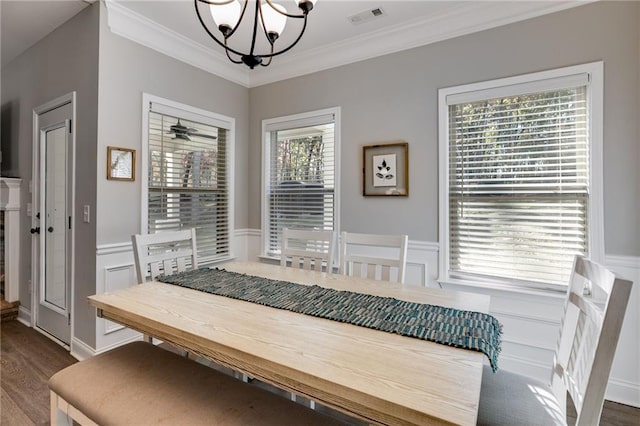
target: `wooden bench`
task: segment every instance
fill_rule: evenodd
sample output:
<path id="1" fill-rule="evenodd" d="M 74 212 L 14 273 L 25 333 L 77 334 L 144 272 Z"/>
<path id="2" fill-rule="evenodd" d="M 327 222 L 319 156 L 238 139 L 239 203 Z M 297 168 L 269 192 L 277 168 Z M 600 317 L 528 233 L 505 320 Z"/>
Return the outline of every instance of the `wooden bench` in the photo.
<path id="1" fill-rule="evenodd" d="M 180 425 L 336 425 L 344 424 L 337 420 L 290 401 L 267 391 L 245 383 L 198 363 L 145 342 L 134 342 L 75 364 L 55 374 L 49 381 L 51 400 L 51 425 L 71 423 L 70 418 L 83 425 L 134 425 L 151 424 Z"/>

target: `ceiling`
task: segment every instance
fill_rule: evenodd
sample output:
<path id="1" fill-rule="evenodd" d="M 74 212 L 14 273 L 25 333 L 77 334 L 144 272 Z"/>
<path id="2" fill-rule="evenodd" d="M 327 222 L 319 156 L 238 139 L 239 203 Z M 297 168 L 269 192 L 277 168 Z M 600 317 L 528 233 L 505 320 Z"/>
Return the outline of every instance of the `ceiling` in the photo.
<path id="1" fill-rule="evenodd" d="M 49 1 L 34 1 L 0 0 L 0 14 L 1 64 L 3 66 L 18 56 L 91 3 L 93 1 L 73 0 Z"/>
<path id="2" fill-rule="evenodd" d="M 309 15 L 307 29 L 300 42 L 290 52 L 274 58 L 272 66 L 251 70 L 244 66 L 231 64 L 220 47 L 205 33 L 196 17 L 193 0 L 104 0 L 107 4 L 109 28 L 115 33 L 235 82 L 251 87 L 398 51 L 580 5 L 585 1 L 450 1 L 410 0 L 319 0 Z M 95 0 L 66 0 L 48 1 L 0 0 L 2 52 L 2 65 L 7 63 Z M 290 19 L 276 46 L 286 44 L 298 34 L 301 20 Z M 356 25 L 351 22 L 349 17 L 377 8 L 382 9 L 382 16 Z M 241 27 L 233 38 L 243 42 L 250 38 L 250 27 Z M 277 0 L 294 14 L 297 8 L 294 0 Z M 207 10 L 203 8 L 203 19 L 210 20 Z M 244 43 L 232 45 L 246 51 Z M 253 16 L 248 9 L 248 19 Z"/>

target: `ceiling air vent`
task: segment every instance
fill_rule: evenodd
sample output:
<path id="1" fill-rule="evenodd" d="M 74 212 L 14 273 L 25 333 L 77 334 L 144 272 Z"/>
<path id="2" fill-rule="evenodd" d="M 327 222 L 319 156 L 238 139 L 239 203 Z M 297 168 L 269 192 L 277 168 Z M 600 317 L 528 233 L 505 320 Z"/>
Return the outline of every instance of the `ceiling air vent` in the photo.
<path id="1" fill-rule="evenodd" d="M 363 23 L 368 22 L 372 20 L 386 16 L 386 14 L 381 7 L 370 9 L 348 17 L 349 22 L 355 25 L 359 25 Z"/>

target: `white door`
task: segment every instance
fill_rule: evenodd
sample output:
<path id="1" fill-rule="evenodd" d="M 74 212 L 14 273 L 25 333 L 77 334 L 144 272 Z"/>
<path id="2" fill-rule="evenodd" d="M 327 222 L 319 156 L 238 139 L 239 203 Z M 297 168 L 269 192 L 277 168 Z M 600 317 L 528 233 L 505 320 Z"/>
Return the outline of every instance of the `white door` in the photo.
<path id="1" fill-rule="evenodd" d="M 36 272 L 36 299 L 37 303 L 36 326 L 69 346 L 70 340 L 71 298 L 71 271 L 72 181 L 73 141 L 71 131 L 71 122 L 73 115 L 73 106 L 70 102 L 38 115 L 37 161 L 38 173 L 33 185 L 38 187 L 32 231 L 36 240 L 36 251 L 37 261 L 34 266 L 38 268 Z"/>

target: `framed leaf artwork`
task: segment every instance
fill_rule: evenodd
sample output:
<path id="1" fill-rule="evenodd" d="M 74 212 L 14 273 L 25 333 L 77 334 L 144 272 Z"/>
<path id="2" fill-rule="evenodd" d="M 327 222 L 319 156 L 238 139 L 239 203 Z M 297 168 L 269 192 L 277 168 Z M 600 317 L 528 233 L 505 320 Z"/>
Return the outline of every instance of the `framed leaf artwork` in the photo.
<path id="1" fill-rule="evenodd" d="M 404 142 L 397 142 L 393 143 L 363 146 L 363 196 L 408 196 L 408 143 Z"/>

